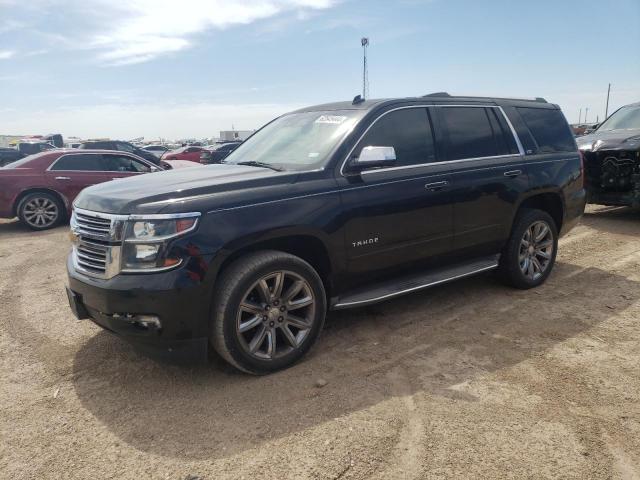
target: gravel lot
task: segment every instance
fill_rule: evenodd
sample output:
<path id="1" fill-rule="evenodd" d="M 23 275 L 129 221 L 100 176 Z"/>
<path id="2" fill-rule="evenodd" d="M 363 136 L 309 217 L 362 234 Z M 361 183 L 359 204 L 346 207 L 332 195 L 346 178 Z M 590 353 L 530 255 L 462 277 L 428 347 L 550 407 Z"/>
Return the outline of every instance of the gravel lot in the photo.
<path id="1" fill-rule="evenodd" d="M 75 321 L 66 305 L 64 259 L 68 250 L 67 227 L 34 234 L 12 221 L 0 224 L 0 479 L 54 478 L 184 479 L 191 475 L 205 479 L 314 479 L 515 478 L 640 479 L 640 213 L 627 209 L 590 208 L 581 225 L 561 241 L 557 267 L 544 287 L 526 292 L 505 288 L 489 275 L 464 280 L 368 308 L 332 313 L 319 344 L 304 362 L 282 373 L 258 378 L 240 374 L 216 360 L 209 365 L 185 367 L 161 363 L 136 353 L 130 346 L 87 321 Z M 320 378 L 328 382 L 323 388 L 316 385 Z"/>

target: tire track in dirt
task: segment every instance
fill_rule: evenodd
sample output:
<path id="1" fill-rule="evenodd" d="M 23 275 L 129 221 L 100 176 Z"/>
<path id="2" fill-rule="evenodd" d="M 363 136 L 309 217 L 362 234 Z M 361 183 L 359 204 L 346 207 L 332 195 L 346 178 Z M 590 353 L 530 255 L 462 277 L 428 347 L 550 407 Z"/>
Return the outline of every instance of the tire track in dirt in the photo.
<path id="1" fill-rule="evenodd" d="M 384 480 L 391 478 L 410 480 L 421 478 L 421 467 L 425 449 L 425 443 L 424 439 L 425 429 L 423 419 L 419 414 L 414 396 L 415 387 L 407 374 L 407 370 L 403 365 L 399 365 L 387 372 L 386 377 L 389 381 L 394 401 L 403 410 L 394 414 L 401 418 L 402 426 L 399 435 L 399 440 L 395 446 L 392 461 L 384 466 L 383 471 L 377 473 L 373 478 Z"/>
<path id="2" fill-rule="evenodd" d="M 41 280 L 46 273 L 64 257 L 60 251 L 61 244 L 66 251 L 66 243 L 60 243 L 62 235 L 48 235 L 45 243 L 54 243 L 50 249 L 46 244 L 32 252 L 18 251 L 11 255 L 8 261 L 4 262 L 2 280 L 0 287 L 0 305 L 2 312 L 0 323 L 4 334 L 8 336 L 7 341 L 17 343 L 19 351 L 11 350 L 23 357 L 30 358 L 40 363 L 42 367 L 49 371 L 60 372 L 63 365 L 70 366 L 74 352 L 63 348 L 60 343 L 39 331 L 30 324 L 24 308 L 25 302 L 37 302 L 38 299 L 30 298 L 29 294 L 37 280 Z M 39 300 L 47 302 L 54 300 L 45 298 Z M 47 319 L 38 319 L 42 321 Z"/>

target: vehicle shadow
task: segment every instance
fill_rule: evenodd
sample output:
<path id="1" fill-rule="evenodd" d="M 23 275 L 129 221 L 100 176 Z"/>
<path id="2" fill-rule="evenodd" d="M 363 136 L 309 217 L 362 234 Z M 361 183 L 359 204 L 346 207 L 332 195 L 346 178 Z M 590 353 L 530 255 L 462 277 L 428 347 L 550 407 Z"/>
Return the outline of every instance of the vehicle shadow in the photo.
<path id="1" fill-rule="evenodd" d="M 490 275 L 466 279 L 370 307 L 331 313 L 321 340 L 305 361 L 285 371 L 261 378 L 241 374 L 217 360 L 211 365 L 183 367 L 157 362 L 137 353 L 126 343 L 104 331 L 90 338 L 75 355 L 73 379 L 75 390 L 84 407 L 116 435 L 134 448 L 163 456 L 185 459 L 222 458 L 251 448 L 266 441 L 299 432 L 374 405 L 391 398 L 420 391 L 467 401 L 478 400 L 453 387 L 473 378 L 516 365 L 542 353 L 568 339 L 589 332 L 593 327 L 634 304 L 640 295 L 638 282 L 598 269 L 559 263 L 546 285 L 534 290 L 520 291 L 504 287 Z M 328 382 L 323 389 L 313 385 L 320 377 Z M 398 377 L 404 380 L 398 389 Z"/>
<path id="2" fill-rule="evenodd" d="M 585 213 L 581 221 L 582 224 L 600 231 L 605 231 L 610 233 L 637 236 L 640 231 L 640 209 L 628 207 L 607 207 L 599 206 L 597 207 L 590 207 Z"/>

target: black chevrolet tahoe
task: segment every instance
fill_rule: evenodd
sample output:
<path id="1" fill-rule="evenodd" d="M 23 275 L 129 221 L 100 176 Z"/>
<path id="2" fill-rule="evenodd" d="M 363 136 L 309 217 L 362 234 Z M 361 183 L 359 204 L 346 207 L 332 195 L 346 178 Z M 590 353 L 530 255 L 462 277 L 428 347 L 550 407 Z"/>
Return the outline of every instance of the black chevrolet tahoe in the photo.
<path id="1" fill-rule="evenodd" d="M 71 225 L 74 242 L 68 261 L 68 296 L 73 313 L 140 345 L 165 350 L 206 354 L 210 346 L 234 366 L 248 373 L 263 374 L 287 367 L 302 357 L 317 339 L 328 310 L 363 306 L 492 269 L 511 285 L 523 289 L 539 286 L 551 274 L 560 237 L 576 224 L 584 211 L 583 165 L 571 132 L 559 107 L 542 99 L 528 100 L 450 96 L 442 93 L 416 98 L 344 102 L 310 107 L 284 115 L 264 126 L 219 165 L 202 166 L 105 183 L 85 189 L 76 200 Z"/>

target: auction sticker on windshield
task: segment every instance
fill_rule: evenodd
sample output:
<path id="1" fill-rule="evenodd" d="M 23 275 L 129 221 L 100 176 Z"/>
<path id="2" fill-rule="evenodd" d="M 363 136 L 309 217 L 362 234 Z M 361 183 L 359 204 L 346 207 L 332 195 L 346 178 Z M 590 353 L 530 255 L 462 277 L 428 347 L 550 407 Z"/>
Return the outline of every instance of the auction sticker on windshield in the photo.
<path id="1" fill-rule="evenodd" d="M 341 124 L 348 118 L 345 116 L 322 115 L 315 121 L 315 123 L 322 124 Z"/>

